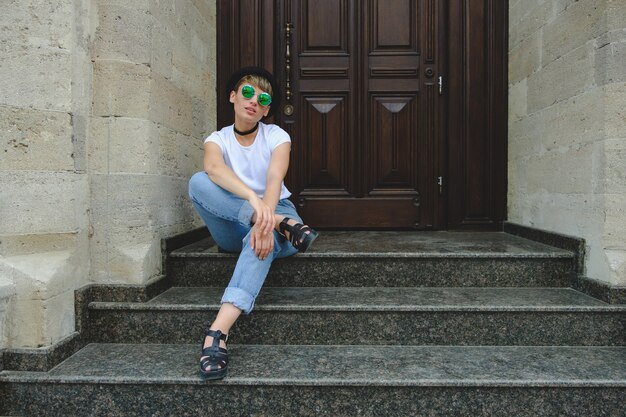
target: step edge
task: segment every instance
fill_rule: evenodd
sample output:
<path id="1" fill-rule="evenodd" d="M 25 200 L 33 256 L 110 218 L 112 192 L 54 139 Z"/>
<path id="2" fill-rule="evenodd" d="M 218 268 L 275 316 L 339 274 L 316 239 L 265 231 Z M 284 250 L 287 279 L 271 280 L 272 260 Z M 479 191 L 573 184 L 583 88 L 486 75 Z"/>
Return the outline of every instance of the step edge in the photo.
<path id="1" fill-rule="evenodd" d="M 437 254 L 433 253 L 407 252 L 361 252 L 347 253 L 343 252 L 311 253 L 300 253 L 291 257 L 291 259 L 313 259 L 317 258 L 326 259 L 361 259 L 365 258 L 406 259 L 564 259 L 571 260 L 575 258 L 575 254 L 567 251 L 564 251 L 568 253 L 524 253 L 520 254 L 502 253 L 474 254 L 476 253 L 441 253 Z M 228 259 L 237 258 L 239 254 L 227 253 L 200 253 L 196 252 L 192 253 L 182 253 L 170 252 L 167 257 L 180 259 L 199 258 L 209 258 Z"/>
<path id="2" fill-rule="evenodd" d="M 532 388 L 626 388 L 626 379 L 611 380 L 607 379 L 602 380 L 568 379 L 544 380 L 514 379 L 492 380 L 470 379 L 421 379 L 407 380 L 385 379 L 374 381 L 370 379 L 350 379 L 328 378 L 313 379 L 299 378 L 255 378 L 237 377 L 229 378 L 219 381 L 203 381 L 200 376 L 196 377 L 165 378 L 161 377 L 143 378 L 113 377 L 81 376 L 68 377 L 64 376 L 55 377 L 43 373 L 20 375 L 21 371 L 1 371 L 0 376 L 0 384 L 7 383 L 36 383 L 65 384 L 130 385 L 185 385 L 256 386 L 360 386 L 393 387 L 449 387 Z"/>
<path id="3" fill-rule="evenodd" d="M 423 305 L 413 306 L 382 305 L 372 306 L 345 306 L 311 305 L 302 306 L 292 305 L 287 306 L 281 305 L 261 305 L 257 304 L 254 311 L 322 311 L 327 312 L 331 311 L 344 312 L 608 312 L 626 312 L 626 306 L 611 305 L 603 306 L 496 306 L 489 305 L 473 306 L 452 305 L 446 306 L 427 306 Z M 88 310 L 104 311 L 218 311 L 221 304 L 160 304 L 101 302 L 90 302 Z"/>

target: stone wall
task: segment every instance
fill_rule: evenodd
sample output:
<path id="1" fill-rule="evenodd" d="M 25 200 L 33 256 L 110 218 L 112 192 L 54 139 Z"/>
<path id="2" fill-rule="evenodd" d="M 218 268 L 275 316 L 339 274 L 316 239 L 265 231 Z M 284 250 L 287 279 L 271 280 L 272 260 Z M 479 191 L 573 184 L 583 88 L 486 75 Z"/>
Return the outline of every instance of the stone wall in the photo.
<path id="1" fill-rule="evenodd" d="M 510 0 L 509 77 L 509 154 L 508 219 L 512 222 L 584 238 L 587 244 L 586 275 L 616 285 L 626 285 L 626 105 L 626 0 Z"/>
<path id="2" fill-rule="evenodd" d="M 88 283 L 143 283 L 161 274 L 160 239 L 201 225 L 186 197 L 186 179 L 201 166 L 201 138 L 215 127 L 215 2 L 210 0 L 144 0 L 131 2 L 116 0 L 12 0 L 4 2 L 0 20 L 0 245 L 0 347 L 38 347 L 52 344 L 74 331 L 74 290 Z"/>

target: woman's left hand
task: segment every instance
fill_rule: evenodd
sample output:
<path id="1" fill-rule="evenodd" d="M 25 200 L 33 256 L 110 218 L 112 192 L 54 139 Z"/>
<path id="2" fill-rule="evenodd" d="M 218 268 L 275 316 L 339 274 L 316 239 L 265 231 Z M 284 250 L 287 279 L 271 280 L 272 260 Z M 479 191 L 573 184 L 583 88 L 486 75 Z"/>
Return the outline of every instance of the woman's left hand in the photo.
<path id="1" fill-rule="evenodd" d="M 257 257 L 261 260 L 265 260 L 274 248 L 274 234 L 272 233 L 265 234 L 261 227 L 255 224 L 252 228 L 250 236 L 250 242 L 252 250 L 254 250 Z"/>

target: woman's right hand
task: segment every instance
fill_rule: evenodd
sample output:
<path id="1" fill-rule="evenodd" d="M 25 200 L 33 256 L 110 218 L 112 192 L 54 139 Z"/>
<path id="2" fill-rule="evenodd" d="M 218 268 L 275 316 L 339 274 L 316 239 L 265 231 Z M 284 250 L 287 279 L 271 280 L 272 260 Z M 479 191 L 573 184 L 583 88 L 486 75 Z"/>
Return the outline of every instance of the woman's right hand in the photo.
<path id="1" fill-rule="evenodd" d="M 250 198 L 249 201 L 250 204 L 254 210 L 255 215 L 253 220 L 255 224 L 259 229 L 265 235 L 272 232 L 275 226 L 274 210 L 255 194 L 254 197 Z"/>

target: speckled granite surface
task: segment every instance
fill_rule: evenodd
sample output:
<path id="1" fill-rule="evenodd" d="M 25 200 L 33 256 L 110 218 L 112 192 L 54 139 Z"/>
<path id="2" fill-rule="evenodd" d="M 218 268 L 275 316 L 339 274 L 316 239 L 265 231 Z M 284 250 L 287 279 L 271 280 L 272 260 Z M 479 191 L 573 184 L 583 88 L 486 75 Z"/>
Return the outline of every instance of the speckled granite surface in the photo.
<path id="1" fill-rule="evenodd" d="M 504 222 L 503 227 L 503 232 L 548 245 L 552 247 L 564 249 L 574 254 L 575 258 L 574 264 L 576 269 L 576 274 L 584 270 L 585 244 L 584 239 L 549 231 L 530 227 L 508 222 Z"/>
<path id="2" fill-rule="evenodd" d="M 202 329 L 214 315 L 237 256 L 218 252 L 209 239 L 183 248 L 184 238 L 167 246 L 176 250 L 167 260 L 168 278 L 145 288 L 85 290 L 79 323 L 91 340 L 137 344 L 91 344 L 49 372 L 0 371 L 0 415 L 144 416 L 203 415 L 217 412 L 221 416 L 409 416 L 432 415 L 478 416 L 483 415 L 514 416 L 599 415 L 622 416 L 626 392 L 626 310 L 605 304 L 567 288 L 521 288 L 570 286 L 574 253 L 502 233 L 398 232 L 323 232 L 311 252 L 275 262 L 253 314 L 241 319 L 231 333 L 231 370 L 225 381 L 203 382 L 196 373 Z M 170 288 L 171 282 L 181 286 L 211 286 L 217 288 Z M 165 344 L 139 344 L 143 341 Z"/>
<path id="3" fill-rule="evenodd" d="M 626 347 L 541 347 L 517 346 L 513 347 L 407 346 L 297 346 L 237 345 L 231 344 L 228 349 L 231 358 L 227 379 L 210 384 L 235 385 L 372 386 L 451 386 L 564 387 L 626 387 Z M 198 375 L 199 344 L 91 344 L 47 373 L 19 373 L 8 371 L 0 372 L 0 382 L 44 381 L 62 383 L 113 383 L 206 384 Z"/>
<path id="4" fill-rule="evenodd" d="M 88 346 L 72 358 L 48 373 L 0 372 L 0 393 L 6 399 L 0 411 L 11 414 L 93 416 L 118 415 L 188 416 L 219 410 L 219 416 L 255 415 L 268 416 L 343 416 L 496 415 L 501 416 L 574 415 L 620 415 L 626 390 L 626 348 L 439 347 L 289 346 L 230 346 L 231 362 L 228 376 L 222 381 L 204 382 L 197 375 L 198 345 L 95 345 Z"/>
<path id="5" fill-rule="evenodd" d="M 584 239 L 574 237 L 557 233 L 520 225 L 513 223 L 505 222 L 503 225 L 504 232 L 527 239 L 569 251 L 574 254 L 575 277 L 572 281 L 572 287 L 591 296 L 611 304 L 626 304 L 626 287 L 613 286 L 606 282 L 593 279 L 581 275 L 584 270 L 585 248 L 585 243 Z"/>
<path id="6" fill-rule="evenodd" d="M 431 310 L 500 310 L 513 311 L 517 309 L 521 311 L 536 310 L 626 311 L 626 307 L 612 306 L 569 288 L 495 288 L 401 287 L 342 287 L 338 288 L 320 287 L 264 287 L 257 300 L 255 310 L 366 310 L 426 311 Z M 224 288 L 206 287 L 191 288 L 187 287 L 173 287 L 145 303 L 92 303 L 92 306 L 107 306 L 111 308 L 140 308 L 179 306 L 185 308 L 199 307 L 204 308 L 218 305 Z"/>
<path id="7" fill-rule="evenodd" d="M 626 287 L 611 286 L 606 283 L 583 276 L 578 276 L 572 285 L 575 289 L 603 301 L 612 304 L 619 304 L 626 305 Z"/>
<path id="8" fill-rule="evenodd" d="M 385 232 L 363 231 L 324 231 L 306 253 L 296 255 L 300 257 L 354 257 L 369 256 L 401 258 L 406 257 L 479 257 L 483 256 L 498 257 L 519 257 L 572 258 L 573 252 L 542 244 L 503 232 Z M 172 257 L 185 256 L 212 257 L 229 255 L 220 252 L 211 238 L 207 238 L 171 252 Z"/>
<path id="9" fill-rule="evenodd" d="M 208 385 L 146 385 L 120 384 L 98 385 L 41 383 L 37 385 L 21 383 L 11 385 L 5 390 L 6 414 L 25 416 L 35 415 L 89 417 L 103 416 L 154 417 L 189 416 L 254 417 L 399 417 L 444 416 L 467 417 L 488 416 L 509 417 L 600 416 L 623 417 L 624 389 L 607 387 L 590 388 L 552 387 L 533 388 L 521 387 L 404 387 L 342 386 L 329 388 L 313 386 L 258 386 Z"/>
<path id="10" fill-rule="evenodd" d="M 297 255 L 291 258 L 278 260 L 273 263 L 266 281 L 266 286 L 313 287 L 342 287 L 381 286 L 402 287 L 421 286 L 434 287 L 438 286 L 457 287 L 487 286 L 492 287 L 502 286 L 511 287 L 568 287 L 571 282 L 571 259 L 561 259 L 461 258 L 430 259 L 426 258 L 325 258 L 301 257 Z M 168 270 L 174 286 L 226 286 L 235 267 L 236 258 L 231 256 L 211 258 L 169 258 L 168 263 Z"/>
<path id="11" fill-rule="evenodd" d="M 240 319 L 230 333 L 240 343 L 304 344 L 503 345 L 626 345 L 626 308 L 607 304 L 570 289 L 502 288 L 263 288 L 253 313 Z M 200 340 L 203 329 L 216 313 L 223 288 L 193 288 L 177 287 L 169 290 L 147 303 L 92 303 L 90 307 L 91 327 L 99 329 L 91 340 L 101 342 L 153 342 L 186 343 Z"/>
<path id="12" fill-rule="evenodd" d="M 569 286 L 573 267 L 574 256 L 572 252 L 552 247 L 515 236 L 499 232 L 470 233 L 466 232 L 323 232 L 308 252 L 274 262 L 266 281 L 267 286 L 515 286 Z M 222 286 L 227 284 L 238 255 L 221 253 L 211 238 L 172 251 L 167 263 L 167 273 L 174 286 Z"/>

